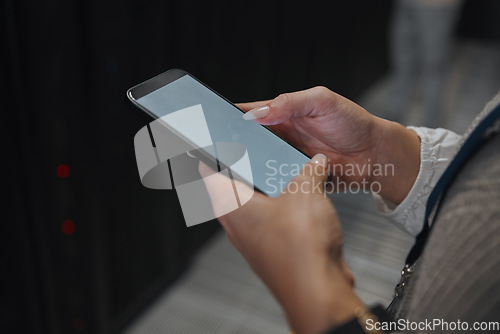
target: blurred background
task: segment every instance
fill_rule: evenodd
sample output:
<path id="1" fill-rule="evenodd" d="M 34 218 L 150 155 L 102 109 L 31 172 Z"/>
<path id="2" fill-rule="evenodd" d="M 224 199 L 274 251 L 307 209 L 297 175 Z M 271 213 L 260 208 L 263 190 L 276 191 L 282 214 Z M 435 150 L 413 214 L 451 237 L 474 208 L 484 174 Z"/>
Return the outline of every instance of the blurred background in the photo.
<path id="1" fill-rule="evenodd" d="M 175 192 L 144 189 L 139 180 L 132 141 L 136 132 L 150 121 L 128 102 L 124 93 L 130 87 L 175 66 L 188 71 L 233 102 L 273 98 L 281 93 L 323 85 L 357 102 L 376 115 L 415 125 L 444 126 L 461 134 L 481 108 L 500 88 L 500 1 L 490 0 L 401 0 L 367 0 L 290 2 L 269 0 L 208 2 L 195 0 L 33 1 L 1 0 L 1 31 L 3 41 L 2 84 L 5 161 L 7 165 L 6 209 L 1 236 L 1 255 L 0 333 L 286 333 L 288 327 L 279 306 L 226 240 L 216 221 L 186 228 Z M 345 232 L 347 261 L 356 275 L 358 292 L 365 302 L 388 304 L 412 238 L 377 214 L 370 195 L 333 195 Z"/>

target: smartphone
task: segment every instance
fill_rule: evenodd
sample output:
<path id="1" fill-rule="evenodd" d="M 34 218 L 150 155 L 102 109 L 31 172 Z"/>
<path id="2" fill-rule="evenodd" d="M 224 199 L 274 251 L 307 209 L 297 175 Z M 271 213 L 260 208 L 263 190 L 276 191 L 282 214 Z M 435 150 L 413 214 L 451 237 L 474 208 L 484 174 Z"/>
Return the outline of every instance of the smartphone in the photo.
<path id="1" fill-rule="evenodd" d="M 177 123 L 165 124 L 172 132 L 177 134 L 180 139 L 188 143 L 194 148 L 201 145 L 200 140 L 197 135 L 198 131 L 193 131 L 193 127 L 199 126 L 200 120 L 190 116 L 183 119 L 182 114 L 197 108 L 202 111 L 201 117 L 207 126 L 212 142 L 217 143 L 235 143 L 245 148 L 250 162 L 251 174 L 251 180 L 246 180 L 259 191 L 271 197 L 276 197 L 283 191 L 286 186 L 311 158 L 279 137 L 268 128 L 250 120 L 244 120 L 242 116 L 244 112 L 222 96 L 187 72 L 179 69 L 172 69 L 129 89 L 126 94 L 132 102 L 154 119 L 160 119 L 165 116 L 174 113 L 179 116 Z M 217 151 L 209 154 L 217 154 Z"/>

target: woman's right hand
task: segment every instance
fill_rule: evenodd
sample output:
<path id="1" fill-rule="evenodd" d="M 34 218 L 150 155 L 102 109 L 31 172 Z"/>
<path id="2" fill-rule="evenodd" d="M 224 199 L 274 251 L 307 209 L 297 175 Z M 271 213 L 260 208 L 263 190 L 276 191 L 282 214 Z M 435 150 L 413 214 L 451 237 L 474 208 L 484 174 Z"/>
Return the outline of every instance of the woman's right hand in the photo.
<path id="1" fill-rule="evenodd" d="M 381 119 L 370 114 L 364 108 L 324 87 L 316 87 L 307 90 L 283 94 L 272 100 L 237 104 L 240 108 L 247 112 L 244 118 L 269 126 L 271 130 L 291 144 L 310 156 L 321 153 L 327 156 L 334 179 L 333 184 L 337 191 L 346 191 L 345 187 L 353 183 L 365 189 L 380 191 L 381 195 L 397 205 L 405 198 L 418 174 L 420 162 L 420 141 L 416 133 L 396 123 Z M 391 168 L 379 170 L 389 164 Z M 378 181 L 377 188 L 371 185 Z M 385 175 L 388 169 L 392 175 Z"/>

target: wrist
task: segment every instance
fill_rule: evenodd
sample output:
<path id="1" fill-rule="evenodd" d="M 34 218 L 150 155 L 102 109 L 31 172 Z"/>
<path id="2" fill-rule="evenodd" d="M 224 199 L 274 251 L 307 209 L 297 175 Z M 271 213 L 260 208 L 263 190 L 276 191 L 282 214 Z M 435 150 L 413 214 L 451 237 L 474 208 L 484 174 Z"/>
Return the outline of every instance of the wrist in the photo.
<path id="1" fill-rule="evenodd" d="M 376 118 L 374 127 L 373 140 L 377 142 L 373 154 L 374 158 L 372 168 L 374 175 L 371 181 L 371 189 L 378 192 L 380 196 L 396 205 L 400 204 L 410 191 L 418 175 L 420 167 L 420 139 L 416 133 L 398 123 L 379 118 Z"/>
<path id="2" fill-rule="evenodd" d="M 339 326 L 355 317 L 355 310 L 364 306 L 363 302 L 359 298 L 354 291 L 353 287 L 342 284 L 335 284 L 335 291 L 331 291 L 328 309 L 329 313 L 328 320 L 328 324 L 321 330 L 323 332 L 333 327 Z"/>
<path id="3" fill-rule="evenodd" d="M 350 320 L 355 317 L 355 310 L 363 305 L 362 301 L 358 298 L 353 289 L 352 285 L 339 268 L 332 264 L 323 275 L 319 275 L 310 280 L 306 289 L 295 289 L 294 293 L 289 293 L 282 298 L 278 298 L 282 305 L 292 328 L 296 334 L 322 333 L 333 327 L 340 325 Z"/>

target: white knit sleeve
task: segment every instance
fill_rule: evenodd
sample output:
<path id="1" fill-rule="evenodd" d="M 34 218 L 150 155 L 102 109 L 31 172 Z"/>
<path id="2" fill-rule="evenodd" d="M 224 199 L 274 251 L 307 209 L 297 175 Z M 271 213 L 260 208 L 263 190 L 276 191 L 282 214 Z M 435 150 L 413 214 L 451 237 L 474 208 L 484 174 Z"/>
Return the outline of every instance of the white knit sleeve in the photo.
<path id="1" fill-rule="evenodd" d="M 440 128 L 436 129 L 432 129 L 423 127 L 407 127 L 417 133 L 421 140 L 421 160 L 419 173 L 410 191 L 404 200 L 397 206 L 391 202 L 386 200 L 377 194 L 373 194 L 377 208 L 381 213 L 387 217 L 393 222 L 400 225 L 413 236 L 416 236 L 422 228 L 425 216 L 425 212 L 427 200 L 434 187 L 448 165 L 458 150 L 461 136 L 451 131 Z"/>

